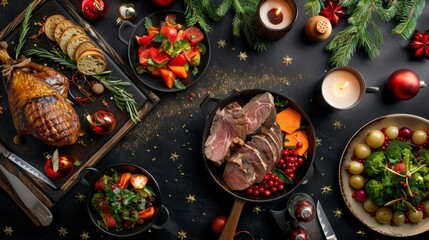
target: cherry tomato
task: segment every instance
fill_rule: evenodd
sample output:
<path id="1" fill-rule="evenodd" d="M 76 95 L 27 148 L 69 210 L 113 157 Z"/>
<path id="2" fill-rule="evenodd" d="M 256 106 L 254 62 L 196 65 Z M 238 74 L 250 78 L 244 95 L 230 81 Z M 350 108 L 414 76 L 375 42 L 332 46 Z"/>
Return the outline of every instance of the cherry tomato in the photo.
<path id="1" fill-rule="evenodd" d="M 180 54 L 169 62 L 169 65 L 172 66 L 183 66 L 187 61 L 187 60 L 184 54 L 182 53 Z"/>
<path id="2" fill-rule="evenodd" d="M 164 62 L 169 60 L 170 58 L 166 52 L 160 52 L 157 48 L 153 47 L 150 48 L 151 57 L 152 59 L 155 63 L 160 64 L 164 63 Z"/>
<path id="3" fill-rule="evenodd" d="M 193 46 L 201 41 L 204 37 L 204 36 L 201 30 L 197 27 L 188 27 L 184 32 L 185 35 L 191 46 Z"/>
<path id="4" fill-rule="evenodd" d="M 148 178 L 148 177 L 141 174 L 132 174 L 130 178 L 130 182 L 133 187 L 133 188 L 138 189 L 143 189 L 144 187 L 147 183 L 149 179 Z"/>
<path id="5" fill-rule="evenodd" d="M 175 0 L 152 0 L 152 2 L 159 6 L 161 6 L 165 7 L 170 5 L 175 2 L 173 1 Z"/>
<path id="6" fill-rule="evenodd" d="M 213 232 L 220 234 L 222 231 L 225 225 L 226 225 L 227 219 L 225 216 L 219 215 L 221 216 L 216 216 L 213 220 L 211 225 L 212 227 Z"/>
<path id="7" fill-rule="evenodd" d="M 163 26 L 165 27 L 161 28 L 161 32 L 164 36 L 168 37 L 168 40 L 172 42 L 174 42 L 177 36 L 177 28 L 169 26 Z"/>
<path id="8" fill-rule="evenodd" d="M 148 65 L 149 58 L 151 57 L 151 50 L 149 49 L 145 49 L 141 47 L 139 49 L 139 63 L 142 65 L 146 65 L 144 66 Z"/>

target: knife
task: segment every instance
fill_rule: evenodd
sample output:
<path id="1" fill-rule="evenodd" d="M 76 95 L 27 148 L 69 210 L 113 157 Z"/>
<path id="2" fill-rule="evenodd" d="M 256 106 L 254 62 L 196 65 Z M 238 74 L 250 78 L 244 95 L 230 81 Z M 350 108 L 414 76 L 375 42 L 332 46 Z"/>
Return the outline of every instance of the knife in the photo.
<path id="1" fill-rule="evenodd" d="M 31 165 L 15 154 L 6 149 L 3 145 L 3 144 L 0 143 L 0 153 L 10 160 L 29 173 L 46 183 L 54 189 L 58 189 L 57 188 L 53 182 L 47 177 L 37 169 Z"/>
<path id="2" fill-rule="evenodd" d="M 9 182 L 16 193 L 22 201 L 27 208 L 37 217 L 42 226 L 48 226 L 52 222 L 53 216 L 49 209 L 34 195 L 20 179 L 8 171 L 0 164 L 0 169 L 3 173 Z"/>
<path id="3" fill-rule="evenodd" d="M 337 240 L 337 238 L 331 225 L 324 211 L 320 202 L 318 200 L 317 203 L 317 207 L 316 205 L 317 211 L 317 215 L 323 232 L 327 240 Z"/>

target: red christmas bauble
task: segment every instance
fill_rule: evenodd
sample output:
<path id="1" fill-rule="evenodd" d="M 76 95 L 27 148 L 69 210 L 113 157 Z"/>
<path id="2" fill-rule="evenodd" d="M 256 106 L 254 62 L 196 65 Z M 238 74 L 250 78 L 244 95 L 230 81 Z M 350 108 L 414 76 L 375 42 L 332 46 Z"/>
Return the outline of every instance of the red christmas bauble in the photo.
<path id="1" fill-rule="evenodd" d="M 81 5 L 81 10 L 83 15 L 88 19 L 94 20 L 99 19 L 105 16 L 107 11 L 107 7 L 106 3 L 102 0 L 82 0 Z"/>
<path id="2" fill-rule="evenodd" d="M 226 225 L 227 219 L 225 216 L 219 215 L 221 216 L 216 216 L 213 220 L 211 226 L 214 233 L 220 234 L 222 231 L 225 225 Z"/>
<path id="3" fill-rule="evenodd" d="M 407 100 L 412 98 L 417 95 L 421 87 L 425 86 L 424 82 L 420 81 L 419 77 L 414 71 L 407 69 L 399 69 L 391 74 L 388 79 L 387 83 L 387 87 L 390 92 L 398 99 L 403 100 Z"/>
<path id="4" fill-rule="evenodd" d="M 115 129 L 116 125 L 116 119 L 112 113 L 104 110 L 99 110 L 87 116 L 87 119 L 90 125 L 91 130 L 95 133 L 98 134 L 103 135 L 107 134 L 111 132 Z"/>
<path id="5" fill-rule="evenodd" d="M 52 156 L 49 156 L 45 162 L 44 167 L 44 169 L 47 175 L 51 178 L 56 180 L 61 179 L 66 177 L 73 171 L 74 167 L 74 165 L 72 161 L 71 162 L 68 156 L 63 154 L 59 154 L 58 159 L 58 169 L 55 171 L 54 169 Z"/>
<path id="6" fill-rule="evenodd" d="M 153 0 L 151 1 L 157 5 L 161 6 L 166 7 L 174 3 L 175 0 Z"/>

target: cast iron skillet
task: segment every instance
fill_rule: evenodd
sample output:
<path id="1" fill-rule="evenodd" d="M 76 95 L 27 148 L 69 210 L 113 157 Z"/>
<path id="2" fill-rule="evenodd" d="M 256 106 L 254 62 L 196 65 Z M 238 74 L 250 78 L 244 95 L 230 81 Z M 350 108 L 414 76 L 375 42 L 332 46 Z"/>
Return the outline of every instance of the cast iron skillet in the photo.
<path id="1" fill-rule="evenodd" d="M 210 128 L 217 109 L 222 109 L 230 103 L 235 102 L 243 106 L 253 97 L 261 93 L 270 92 L 273 96 L 275 100 L 280 99 L 285 99 L 289 101 L 288 106 L 299 112 L 302 117 L 302 124 L 306 125 L 305 129 L 308 137 L 309 145 L 307 152 L 307 156 L 304 164 L 299 167 L 295 173 L 295 184 L 285 185 L 285 191 L 274 193 L 269 197 L 248 195 L 245 191 L 233 191 L 227 186 L 223 179 L 224 163 L 221 167 L 217 167 L 204 155 L 204 159 L 206 167 L 212 177 L 217 183 L 221 187 L 235 198 L 234 204 L 229 216 L 227 223 L 219 239 L 225 240 L 232 239 L 243 207 L 245 202 L 268 202 L 280 199 L 291 194 L 299 185 L 304 183 L 312 177 L 313 169 L 312 165 L 314 160 L 315 148 L 315 134 L 313 126 L 310 120 L 303 110 L 291 99 L 283 95 L 270 91 L 258 89 L 249 89 L 233 94 L 222 100 L 214 98 L 208 98 L 204 99 L 200 106 L 203 113 L 207 118 L 202 141 L 202 149 L 204 154 L 205 145 L 206 140 L 210 134 Z M 213 110 L 209 111 L 209 106 L 214 104 L 216 104 Z"/>
<path id="2" fill-rule="evenodd" d="M 89 216 L 91 220 L 98 229 L 108 235 L 116 237 L 127 237 L 136 235 L 145 231 L 151 227 L 158 229 L 163 227 L 167 222 L 169 213 L 166 207 L 162 205 L 162 197 L 159 185 L 150 173 L 146 170 L 136 165 L 130 164 L 121 164 L 109 167 L 101 171 L 94 168 L 89 167 L 82 170 L 79 178 L 80 182 L 81 182 L 89 187 L 87 196 L 86 201 L 86 209 Z M 101 220 L 101 217 L 96 210 L 92 207 L 91 200 L 94 193 L 94 186 L 96 182 L 99 178 L 105 174 L 110 176 L 113 172 L 113 170 L 121 173 L 128 172 L 142 174 L 149 178 L 148 184 L 154 191 L 156 196 L 156 200 L 153 206 L 155 207 L 155 212 L 153 217 L 145 221 L 142 225 L 138 225 L 138 223 L 134 229 L 124 229 L 121 231 L 111 230 L 107 230 L 99 226 L 97 222 Z M 89 183 L 85 180 L 85 176 L 88 171 L 92 171 L 96 172 L 96 174 Z M 162 223 L 161 225 L 157 225 L 158 218 Z"/>
<path id="3" fill-rule="evenodd" d="M 128 45 L 128 57 L 131 68 L 139 80 L 152 89 L 163 92 L 175 92 L 182 91 L 182 89 L 172 88 L 168 88 L 161 77 L 154 77 L 147 73 L 137 75 L 136 68 L 139 64 L 138 49 L 139 45 L 134 36 L 141 36 L 147 34 L 145 26 L 145 18 L 135 25 L 125 20 L 118 28 L 118 37 L 124 44 Z M 187 88 L 194 84 L 198 80 L 199 80 L 209 64 L 211 54 L 209 38 L 206 32 L 201 29 L 197 24 L 196 26 L 200 28 L 205 38 L 200 42 L 206 46 L 206 53 L 201 55 L 201 61 L 198 67 L 198 73 L 195 75 L 192 74 L 192 66 L 188 73 L 188 78 L 181 80 L 184 85 Z M 186 20 L 183 12 L 170 10 L 167 11 L 160 11 L 147 16 L 152 22 L 153 26 L 159 26 L 160 21 L 165 19 L 168 14 L 176 14 L 176 22 L 185 26 Z M 133 29 L 130 37 L 126 39 L 123 35 L 126 27 L 130 27 Z"/>

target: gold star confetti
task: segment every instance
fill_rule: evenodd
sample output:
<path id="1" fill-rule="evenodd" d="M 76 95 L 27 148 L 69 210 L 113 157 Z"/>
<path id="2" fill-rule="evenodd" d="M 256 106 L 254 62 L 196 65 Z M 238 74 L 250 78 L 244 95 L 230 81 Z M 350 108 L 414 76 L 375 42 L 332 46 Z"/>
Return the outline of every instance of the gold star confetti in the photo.
<path id="1" fill-rule="evenodd" d="M 82 240 L 86 240 L 90 238 L 89 233 L 87 232 L 82 232 L 82 234 L 80 236 Z"/>
<path id="2" fill-rule="evenodd" d="M 334 211 L 332 212 L 334 212 L 334 216 L 338 218 L 339 218 L 344 214 L 342 209 L 338 209 L 338 208 Z"/>
<path id="3" fill-rule="evenodd" d="M 224 48 L 227 44 L 225 40 L 224 39 L 220 39 L 217 43 L 218 44 L 218 48 Z"/>
<path id="4" fill-rule="evenodd" d="M 321 139 L 317 137 L 316 136 L 315 144 L 316 142 L 316 146 L 318 146 L 322 145 L 322 139 Z"/>
<path id="5" fill-rule="evenodd" d="M 240 52 L 240 54 L 238 56 L 241 62 L 242 61 L 246 61 L 248 57 L 246 52 Z"/>
<path id="6" fill-rule="evenodd" d="M 323 185 L 322 189 L 321 187 L 322 192 L 321 193 L 325 195 L 329 195 L 331 194 L 333 190 L 331 186 L 332 185 Z"/>
<path id="7" fill-rule="evenodd" d="M 336 119 L 332 125 L 334 128 L 335 129 L 339 129 L 344 128 L 344 126 L 341 121 L 337 120 Z"/>
<path id="8" fill-rule="evenodd" d="M 253 207 L 253 212 L 257 214 L 258 214 L 262 211 L 260 206 L 257 205 Z"/>
<path id="9" fill-rule="evenodd" d="M 186 236 L 187 234 L 187 232 L 184 232 L 182 229 L 179 233 L 178 231 L 178 237 L 177 238 L 182 240 L 188 237 Z"/>
<path id="10" fill-rule="evenodd" d="M 65 237 L 68 233 L 67 228 L 61 227 L 62 228 L 58 229 L 59 235 L 63 237 Z"/>
<path id="11" fill-rule="evenodd" d="M 359 235 L 362 237 L 367 233 L 363 230 L 360 230 L 355 233 Z"/>
<path id="12" fill-rule="evenodd" d="M 287 56 L 283 57 L 283 64 L 285 64 L 287 66 L 292 64 L 293 58 L 289 57 L 289 55 L 285 55 Z"/>
<path id="13" fill-rule="evenodd" d="M 193 204 L 196 200 L 195 195 L 193 195 L 189 194 L 186 198 L 188 203 L 189 203 Z"/>
<path id="14" fill-rule="evenodd" d="M 86 196 L 85 195 L 81 193 L 77 193 L 77 195 L 75 197 L 78 202 L 82 202 L 85 201 Z"/>
<path id="15" fill-rule="evenodd" d="M 179 156 L 176 152 L 172 153 L 171 154 L 170 158 L 174 163 L 174 161 L 178 160 Z"/>
<path id="16" fill-rule="evenodd" d="M 0 4 L 4 7 L 8 4 L 8 1 L 6 0 L 2 0 Z"/>
<path id="17" fill-rule="evenodd" d="M 11 234 L 15 231 L 11 228 L 13 227 L 9 227 L 7 225 L 3 231 L 5 234 L 6 235 L 13 235 Z"/>

